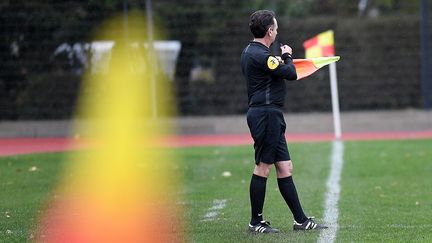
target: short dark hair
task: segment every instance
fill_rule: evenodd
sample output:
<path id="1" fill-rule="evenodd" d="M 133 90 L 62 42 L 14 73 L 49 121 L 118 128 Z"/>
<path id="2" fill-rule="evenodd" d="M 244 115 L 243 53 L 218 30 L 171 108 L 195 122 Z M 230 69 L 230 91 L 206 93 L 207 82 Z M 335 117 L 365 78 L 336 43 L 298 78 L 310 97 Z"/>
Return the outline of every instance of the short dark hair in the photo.
<path id="1" fill-rule="evenodd" d="M 275 24 L 274 22 L 275 14 L 273 11 L 267 10 L 259 10 L 255 12 L 250 16 L 249 26 L 252 33 L 255 38 L 263 38 L 266 34 L 268 30 L 271 26 Z"/>

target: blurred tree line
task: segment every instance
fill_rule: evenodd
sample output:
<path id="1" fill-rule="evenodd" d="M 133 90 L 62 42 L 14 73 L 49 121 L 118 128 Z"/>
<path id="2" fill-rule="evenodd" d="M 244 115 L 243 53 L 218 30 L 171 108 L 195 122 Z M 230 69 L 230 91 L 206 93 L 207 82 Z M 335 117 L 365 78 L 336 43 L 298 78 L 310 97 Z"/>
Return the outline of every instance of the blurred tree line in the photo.
<path id="1" fill-rule="evenodd" d="M 93 30 L 106 18 L 134 9 L 145 10 L 145 0 L 65 0 L 61 1 L 51 0 L 1 0 L 0 8 L 0 119 L 50 119 L 69 118 L 73 111 L 82 73 L 78 72 L 83 64 L 66 53 L 58 56 L 53 55 L 54 50 L 63 43 L 85 43 L 89 41 Z M 348 1 L 326 0 L 255 0 L 247 1 L 225 0 L 153 0 L 154 21 L 165 31 L 164 36 L 168 39 L 177 39 L 182 41 L 182 50 L 178 64 L 176 76 L 178 95 L 186 97 L 193 97 L 187 94 L 190 90 L 181 88 L 188 86 L 191 68 L 197 64 L 214 67 L 223 44 L 219 37 L 224 35 L 232 23 L 232 19 L 245 15 L 245 22 L 251 12 L 262 8 L 276 10 L 277 15 L 293 18 L 305 18 L 309 16 L 324 15 L 372 17 L 400 12 L 409 13 L 418 13 L 419 1 L 397 0 L 370 0 Z M 191 23 L 189 28 L 185 28 L 185 23 Z"/>

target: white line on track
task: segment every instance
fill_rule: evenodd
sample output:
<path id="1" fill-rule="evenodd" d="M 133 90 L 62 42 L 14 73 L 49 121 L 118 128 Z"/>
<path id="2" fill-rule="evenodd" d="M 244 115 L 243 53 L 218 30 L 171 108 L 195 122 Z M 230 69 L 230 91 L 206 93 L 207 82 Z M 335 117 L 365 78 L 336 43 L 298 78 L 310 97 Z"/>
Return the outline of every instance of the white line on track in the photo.
<path id="1" fill-rule="evenodd" d="M 212 207 L 209 208 L 201 221 L 212 221 L 218 216 L 220 211 L 226 206 L 227 199 L 214 199 L 213 202 Z"/>
<path id="2" fill-rule="evenodd" d="M 321 231 L 320 235 L 317 242 L 322 243 L 331 243 L 335 241 L 338 227 L 338 217 L 339 213 L 338 208 L 338 203 L 340 195 L 340 182 L 343 164 L 344 145 L 342 141 L 337 140 L 333 142 L 332 146 L 331 163 L 331 167 L 329 176 L 327 182 L 327 190 L 326 195 L 325 208 L 323 220 L 325 225 L 329 226 L 329 228 Z"/>

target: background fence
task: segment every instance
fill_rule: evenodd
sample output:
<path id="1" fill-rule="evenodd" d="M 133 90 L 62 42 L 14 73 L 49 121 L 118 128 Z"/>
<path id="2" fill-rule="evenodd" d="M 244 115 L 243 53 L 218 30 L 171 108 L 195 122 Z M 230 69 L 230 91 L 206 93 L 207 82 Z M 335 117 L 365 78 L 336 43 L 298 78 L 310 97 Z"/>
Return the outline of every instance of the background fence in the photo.
<path id="1" fill-rule="evenodd" d="M 279 42 L 286 43 L 293 47 L 295 58 L 304 58 L 303 41 L 327 29 L 334 29 L 336 54 L 343 57 L 337 64 L 338 70 L 340 102 L 342 111 L 353 110 L 423 108 L 422 85 L 421 81 L 420 10 L 419 1 L 337 1 L 268 1 L 245 1 L 187 0 L 177 1 L 159 0 L 153 2 L 153 14 L 157 30 L 165 40 L 180 40 L 181 50 L 177 60 L 176 71 L 171 81 L 176 95 L 176 104 L 180 115 L 216 115 L 245 113 L 247 106 L 246 85 L 240 69 L 240 53 L 252 38 L 248 28 L 248 20 L 250 13 L 259 8 L 274 8 L 279 18 Z M 80 48 L 91 41 L 92 30 L 97 29 L 104 19 L 118 14 L 122 15 L 136 9 L 145 10 L 145 1 L 15 1 L 0 2 L 0 120 L 35 119 L 66 119 L 72 117 L 83 73 L 89 66 L 89 58 Z M 285 112 L 327 111 L 331 110 L 328 70 L 324 68 L 316 74 L 302 81 L 289 83 Z M 62 52 L 55 52 L 63 44 L 71 48 Z M 430 32 L 426 39 L 431 47 L 432 41 Z M 367 2 L 364 8 L 359 4 Z M 427 21 L 432 26 L 430 16 Z"/>

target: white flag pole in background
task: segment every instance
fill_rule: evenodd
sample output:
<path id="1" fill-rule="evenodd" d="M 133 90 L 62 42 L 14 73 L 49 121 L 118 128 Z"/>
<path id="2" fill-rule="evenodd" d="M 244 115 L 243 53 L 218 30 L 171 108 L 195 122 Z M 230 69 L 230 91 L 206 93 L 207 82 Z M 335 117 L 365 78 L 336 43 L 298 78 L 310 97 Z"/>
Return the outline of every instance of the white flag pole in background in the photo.
<path id="1" fill-rule="evenodd" d="M 153 14 L 152 1 L 150 0 L 146 0 L 145 4 L 146 8 L 147 23 L 148 45 L 149 49 L 148 50 L 151 56 L 155 54 L 154 46 L 153 19 Z M 157 91 L 156 83 L 156 79 L 155 77 L 156 73 L 155 69 L 157 68 L 153 61 L 151 63 L 150 78 L 151 90 L 152 116 L 153 118 L 157 118 L 158 114 L 157 107 L 157 99 L 156 95 Z"/>
<path id="2" fill-rule="evenodd" d="M 342 131 L 341 125 L 340 112 L 339 102 L 338 87 L 337 76 L 336 67 L 336 63 L 332 63 L 329 65 L 330 75 L 330 84 L 331 92 L 332 108 L 333 118 L 334 130 L 335 138 L 340 140 Z"/>

